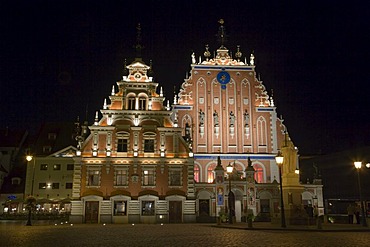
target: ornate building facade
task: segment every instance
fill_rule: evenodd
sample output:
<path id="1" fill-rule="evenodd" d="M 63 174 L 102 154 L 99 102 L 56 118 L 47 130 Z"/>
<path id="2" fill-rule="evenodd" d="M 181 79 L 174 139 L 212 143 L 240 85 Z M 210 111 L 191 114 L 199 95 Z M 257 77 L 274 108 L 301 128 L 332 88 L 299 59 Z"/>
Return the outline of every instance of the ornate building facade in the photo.
<path id="1" fill-rule="evenodd" d="M 214 222 L 221 213 L 233 210 L 236 221 L 242 221 L 247 212 L 253 212 L 253 215 L 270 220 L 279 218 L 280 198 L 279 183 L 283 182 L 283 195 L 288 218 L 294 218 L 296 213 L 302 211 L 304 205 L 317 205 L 323 214 L 322 185 L 301 185 L 295 171 L 299 168 L 298 159 L 298 151 L 291 141 L 286 127 L 278 116 L 272 97 L 268 95 L 262 81 L 257 80 L 253 53 L 248 61 L 243 62 L 239 45 L 233 59 L 224 44 L 225 33 L 222 21 L 219 32 L 221 44 L 212 58 L 208 45 L 203 55 L 197 63 L 193 52 L 190 76 L 185 79 L 172 105 L 165 101 L 162 90 L 151 75 L 152 69 L 142 61 L 140 53 L 141 47 L 140 42 L 136 47 L 140 54 L 131 64 L 125 67 L 125 76 L 113 87 L 109 97 L 110 103 L 104 100 L 103 108 L 96 115 L 94 124 L 90 126 L 79 126 L 78 149 L 74 165 L 71 222 L 155 223 L 162 222 Z M 279 150 L 283 153 L 282 181 L 279 181 L 279 168 L 275 162 L 275 158 Z M 228 204 L 228 191 L 232 191 L 234 196 L 231 208 Z M 233 172 L 227 175 L 226 170 L 227 165 L 233 166 Z"/>
<path id="2" fill-rule="evenodd" d="M 268 94 L 262 81 L 257 78 L 254 54 L 250 55 L 249 64 L 242 56 L 239 45 L 235 53 L 235 58 L 231 58 L 231 52 L 224 46 L 225 29 L 221 20 L 219 31 L 221 44 L 212 57 L 207 44 L 203 55 L 197 60 L 193 52 L 190 76 L 184 80 L 177 98 L 173 107 L 176 119 L 185 132 L 191 133 L 192 147 L 194 154 L 194 173 L 197 215 L 204 218 L 217 216 L 221 211 L 228 211 L 228 191 L 232 190 L 235 196 L 235 218 L 239 222 L 248 210 L 253 210 L 253 215 L 270 218 L 279 217 L 280 193 L 277 184 L 282 182 L 284 200 L 288 218 L 293 218 L 307 206 L 318 206 L 321 214 L 323 213 L 322 185 L 301 185 L 296 170 L 299 170 L 298 155 L 298 150 L 292 143 L 282 119 L 278 117 L 272 97 Z M 275 161 L 275 157 L 280 149 L 285 159 L 282 168 L 282 181 L 279 181 L 279 168 Z M 229 177 L 231 181 L 231 189 L 225 180 L 226 174 L 226 167 L 229 163 L 235 170 Z M 222 165 L 217 161 L 220 156 Z"/>

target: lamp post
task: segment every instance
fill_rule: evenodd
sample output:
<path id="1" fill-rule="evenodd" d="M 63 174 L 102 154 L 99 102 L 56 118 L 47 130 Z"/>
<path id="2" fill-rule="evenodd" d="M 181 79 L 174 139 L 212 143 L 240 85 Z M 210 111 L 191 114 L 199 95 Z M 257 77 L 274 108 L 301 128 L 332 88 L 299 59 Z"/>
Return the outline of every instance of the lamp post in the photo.
<path id="1" fill-rule="evenodd" d="M 233 215 L 232 208 L 233 210 L 233 205 L 232 200 L 233 202 L 234 197 L 233 193 L 231 189 L 231 175 L 233 171 L 233 166 L 229 163 L 230 164 L 226 167 L 227 169 L 229 184 L 228 204 L 229 210 L 229 224 L 233 224 Z"/>
<path id="2" fill-rule="evenodd" d="M 281 213 L 281 226 L 282 228 L 286 228 L 285 215 L 284 205 L 283 196 L 282 179 L 282 166 L 284 161 L 284 157 L 282 155 L 280 150 L 275 158 L 277 164 L 279 168 L 279 172 L 280 188 L 280 195 Z"/>
<path id="3" fill-rule="evenodd" d="M 32 226 L 31 219 L 32 205 L 33 201 L 30 199 L 27 200 L 28 212 L 28 217 L 26 225 L 28 226 Z M 35 175 L 35 160 L 33 163 L 32 173 L 32 177 L 31 190 L 30 196 L 33 196 L 34 179 Z M 30 161 L 32 161 L 33 157 L 32 155 L 27 155 L 26 157 L 28 168 L 29 166 Z"/>
<path id="4" fill-rule="evenodd" d="M 362 197 L 361 185 L 360 174 L 360 170 L 362 166 L 362 162 L 361 161 L 358 161 L 354 162 L 354 165 L 357 170 L 358 180 L 359 195 L 360 199 L 361 206 L 361 210 L 362 218 L 361 216 L 362 226 L 367 227 L 366 215 L 365 214 L 364 205 Z"/>

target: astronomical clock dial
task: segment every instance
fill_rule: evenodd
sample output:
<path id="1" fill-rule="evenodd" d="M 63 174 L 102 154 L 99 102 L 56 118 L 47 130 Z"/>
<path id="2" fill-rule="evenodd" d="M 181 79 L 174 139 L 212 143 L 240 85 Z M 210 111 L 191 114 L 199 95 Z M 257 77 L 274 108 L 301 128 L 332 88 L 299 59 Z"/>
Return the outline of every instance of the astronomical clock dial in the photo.
<path id="1" fill-rule="evenodd" d="M 217 81 L 221 84 L 221 88 L 224 89 L 226 89 L 226 85 L 230 82 L 230 75 L 229 73 L 225 71 L 222 71 L 217 74 Z"/>

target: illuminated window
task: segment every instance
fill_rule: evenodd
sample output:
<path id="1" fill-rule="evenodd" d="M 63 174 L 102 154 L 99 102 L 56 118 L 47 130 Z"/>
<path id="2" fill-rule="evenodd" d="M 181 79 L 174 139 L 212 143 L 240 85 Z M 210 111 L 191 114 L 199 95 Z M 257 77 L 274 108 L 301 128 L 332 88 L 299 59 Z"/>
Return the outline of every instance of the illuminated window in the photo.
<path id="1" fill-rule="evenodd" d="M 152 169 L 144 169 L 142 172 L 142 185 L 145 186 L 154 186 L 155 184 L 155 171 Z"/>
<path id="2" fill-rule="evenodd" d="M 255 171 L 254 177 L 256 182 L 259 183 L 264 183 L 264 174 L 263 169 L 260 165 L 256 164 L 254 164 L 253 167 Z"/>
<path id="3" fill-rule="evenodd" d="M 40 170 L 47 170 L 48 169 L 48 165 L 46 164 L 41 164 L 40 166 Z"/>
<path id="4" fill-rule="evenodd" d="M 196 182 L 200 182 L 200 169 L 198 165 L 194 165 L 194 179 Z"/>
<path id="5" fill-rule="evenodd" d="M 153 201 L 142 201 L 142 215 L 147 216 L 155 215 L 155 202 Z"/>
<path id="6" fill-rule="evenodd" d="M 116 170 L 115 173 L 115 185 L 118 186 L 124 186 L 128 185 L 128 171 L 126 170 Z"/>
<path id="7" fill-rule="evenodd" d="M 208 165 L 207 172 L 207 183 L 213 183 L 213 182 L 215 178 L 214 171 L 215 166 L 214 164 L 209 166 Z"/>
<path id="8" fill-rule="evenodd" d="M 39 189 L 46 189 L 47 186 L 46 183 L 39 183 Z"/>

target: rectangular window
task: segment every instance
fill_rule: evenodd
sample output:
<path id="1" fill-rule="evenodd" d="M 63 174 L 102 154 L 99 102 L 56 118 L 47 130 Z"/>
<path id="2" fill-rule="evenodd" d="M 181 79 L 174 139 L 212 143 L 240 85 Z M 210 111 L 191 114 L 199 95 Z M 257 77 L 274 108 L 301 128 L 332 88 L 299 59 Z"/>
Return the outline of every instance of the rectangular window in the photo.
<path id="1" fill-rule="evenodd" d="M 39 183 L 39 189 L 46 189 L 47 186 L 46 183 Z"/>
<path id="2" fill-rule="evenodd" d="M 53 166 L 53 170 L 60 170 L 61 169 L 61 165 L 59 164 L 54 164 Z"/>
<path id="3" fill-rule="evenodd" d="M 145 140 L 144 141 L 144 152 L 154 152 L 154 139 L 147 139 Z"/>
<path id="4" fill-rule="evenodd" d="M 126 170 L 116 170 L 115 173 L 115 185 L 118 186 L 124 186 L 128 185 L 128 171 Z"/>
<path id="5" fill-rule="evenodd" d="M 181 186 L 182 182 L 181 184 L 181 170 L 173 170 L 171 171 L 170 169 L 169 176 L 169 185 L 172 186 Z"/>
<path id="6" fill-rule="evenodd" d="M 99 186 L 100 182 L 100 171 L 96 170 L 88 170 L 87 173 L 88 173 L 87 175 L 88 177 L 87 182 L 87 186 Z"/>
<path id="7" fill-rule="evenodd" d="M 68 181 L 65 185 L 65 189 L 72 189 L 73 185 L 73 183 L 69 182 Z"/>
<path id="8" fill-rule="evenodd" d="M 155 185 L 155 181 L 154 174 L 155 174 L 154 170 L 143 170 L 142 179 L 142 184 L 145 186 L 151 186 Z"/>
<path id="9" fill-rule="evenodd" d="M 67 170 L 74 170 L 74 164 L 67 164 Z"/>
<path id="10" fill-rule="evenodd" d="M 59 183 L 52 183 L 52 189 L 59 189 Z"/>
<path id="11" fill-rule="evenodd" d="M 52 149 L 51 146 L 43 146 L 43 153 L 47 153 L 51 152 Z"/>
<path id="12" fill-rule="evenodd" d="M 48 165 L 46 164 L 41 164 L 40 166 L 40 170 L 47 170 L 48 169 Z"/>
<path id="13" fill-rule="evenodd" d="M 118 216 L 122 216 L 127 215 L 127 201 L 114 201 L 114 215 Z"/>
<path id="14" fill-rule="evenodd" d="M 154 201 L 142 201 L 142 215 L 151 216 L 151 215 L 155 215 L 155 206 Z"/>
<path id="15" fill-rule="evenodd" d="M 117 144 L 117 152 L 127 152 L 128 148 L 128 139 L 118 139 Z"/>

